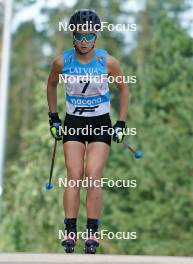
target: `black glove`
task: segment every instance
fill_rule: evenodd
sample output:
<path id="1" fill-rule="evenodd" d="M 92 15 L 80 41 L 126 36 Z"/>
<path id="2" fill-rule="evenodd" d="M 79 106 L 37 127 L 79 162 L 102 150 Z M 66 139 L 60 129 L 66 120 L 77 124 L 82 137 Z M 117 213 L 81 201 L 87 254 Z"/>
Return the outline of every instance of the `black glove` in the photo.
<path id="1" fill-rule="evenodd" d="M 114 132 L 113 137 L 113 141 L 118 142 L 116 143 L 120 143 L 122 142 L 124 137 L 124 133 L 123 133 L 126 127 L 125 121 L 117 121 L 115 125 L 113 126 Z"/>
<path id="2" fill-rule="evenodd" d="M 59 141 L 60 140 L 62 140 L 62 136 L 60 132 L 61 132 L 60 128 L 62 125 L 62 123 L 59 117 L 57 112 L 50 112 L 48 113 L 49 117 L 50 131 L 52 135 L 54 138 L 55 139 Z"/>

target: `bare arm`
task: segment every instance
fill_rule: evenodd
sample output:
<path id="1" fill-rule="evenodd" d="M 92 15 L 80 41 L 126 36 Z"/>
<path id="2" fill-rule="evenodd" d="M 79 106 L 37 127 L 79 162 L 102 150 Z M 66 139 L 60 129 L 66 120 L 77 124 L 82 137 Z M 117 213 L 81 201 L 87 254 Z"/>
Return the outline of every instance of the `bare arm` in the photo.
<path id="1" fill-rule="evenodd" d="M 49 112 L 57 112 L 57 87 L 59 80 L 59 75 L 64 66 L 63 59 L 62 57 L 59 57 L 55 59 L 53 63 L 52 68 L 49 75 L 47 86 L 47 98 L 49 110 Z"/>
<path id="2" fill-rule="evenodd" d="M 114 57 L 110 56 L 108 56 L 107 59 L 107 66 L 108 74 L 111 76 L 115 77 L 120 76 L 118 79 L 118 82 L 115 82 L 119 90 L 119 118 L 118 120 L 122 121 L 126 121 L 128 109 L 129 99 L 129 89 L 127 84 L 125 83 L 124 82 L 123 76 L 124 76 L 123 72 L 121 70 L 119 63 Z"/>

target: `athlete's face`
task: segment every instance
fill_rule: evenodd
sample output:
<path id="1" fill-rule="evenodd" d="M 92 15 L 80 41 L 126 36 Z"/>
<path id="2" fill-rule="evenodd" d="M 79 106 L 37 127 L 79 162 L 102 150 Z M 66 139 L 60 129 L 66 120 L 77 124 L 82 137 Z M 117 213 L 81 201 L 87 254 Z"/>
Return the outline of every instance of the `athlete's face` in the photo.
<path id="1" fill-rule="evenodd" d="M 96 41 L 96 35 L 94 31 L 86 31 L 81 30 L 74 32 L 74 42 L 77 47 L 82 53 L 86 53 L 90 51 L 95 43 Z"/>

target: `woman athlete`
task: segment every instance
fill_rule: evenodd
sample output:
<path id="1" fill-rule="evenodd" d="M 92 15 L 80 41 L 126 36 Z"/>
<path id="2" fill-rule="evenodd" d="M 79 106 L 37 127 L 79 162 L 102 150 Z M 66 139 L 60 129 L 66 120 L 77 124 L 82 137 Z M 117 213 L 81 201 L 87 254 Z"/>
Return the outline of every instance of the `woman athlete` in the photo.
<path id="1" fill-rule="evenodd" d="M 94 10 L 86 9 L 82 9 L 75 12 L 70 18 L 69 25 L 74 27 L 73 36 L 73 44 L 74 48 L 64 51 L 63 55 L 56 58 L 53 63 L 51 71 L 49 75 L 47 87 L 47 95 L 49 110 L 49 119 L 51 134 L 57 140 L 63 140 L 65 162 L 67 171 L 67 181 L 72 180 L 76 182 L 84 179 L 84 175 L 89 178 L 89 184 L 87 190 L 86 202 L 87 220 L 86 227 L 89 235 L 85 241 L 85 253 L 95 253 L 99 242 L 98 237 L 96 237 L 98 230 L 99 222 L 103 201 L 102 189 L 94 184 L 94 182 L 101 179 L 104 167 L 108 158 L 111 142 L 111 134 L 108 129 L 112 128 L 110 116 L 110 100 L 108 82 L 107 76 L 119 77 L 119 81 L 114 81 L 119 91 L 119 109 L 118 120 L 113 127 L 114 131 L 113 140 L 118 143 L 122 142 L 124 134 L 125 122 L 127 117 L 129 96 L 127 84 L 123 81 L 124 77 L 118 61 L 104 50 L 95 48 L 95 44 L 97 39 L 97 33 L 101 26 L 100 19 Z M 80 184 L 74 187 L 66 186 L 64 193 L 64 213 L 65 235 L 62 243 L 67 253 L 73 252 L 77 239 L 77 230 L 76 225 L 80 203 Z M 61 128 L 62 124 L 57 111 L 57 88 L 60 73 L 66 78 L 66 113 L 64 121 L 63 134 L 61 136 Z M 92 128 L 93 133 L 84 134 L 82 129 L 86 127 Z M 87 24 L 93 26 L 86 31 L 82 26 Z M 84 158 L 86 155 L 86 161 L 84 167 Z M 67 127 L 67 133 L 64 133 L 65 129 Z M 76 132 L 71 133 L 73 128 Z"/>

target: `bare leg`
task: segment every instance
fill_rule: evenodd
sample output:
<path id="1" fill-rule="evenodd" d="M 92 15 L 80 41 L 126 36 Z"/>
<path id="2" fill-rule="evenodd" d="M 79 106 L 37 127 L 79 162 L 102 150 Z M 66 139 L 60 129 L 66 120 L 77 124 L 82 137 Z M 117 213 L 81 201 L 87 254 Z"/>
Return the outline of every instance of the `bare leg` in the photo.
<path id="1" fill-rule="evenodd" d="M 109 147 L 106 143 L 100 142 L 95 142 L 88 144 L 87 153 L 86 169 L 85 171 L 86 177 L 90 177 L 92 181 L 99 180 L 101 179 L 102 173 L 109 154 Z M 92 183 L 92 187 L 87 188 L 87 197 L 86 201 L 87 207 L 87 217 L 89 218 L 98 219 L 100 216 L 101 211 L 102 207 L 103 199 L 102 191 L 101 187 L 94 187 Z"/>
<path id="2" fill-rule="evenodd" d="M 69 141 L 65 143 L 64 144 L 64 152 L 65 162 L 67 170 L 67 180 L 81 180 L 83 179 L 84 171 L 84 164 L 85 146 L 83 143 L 76 141 Z M 68 218 L 77 218 L 78 213 L 80 204 L 80 187 L 66 187 L 64 193 L 64 209 L 65 217 Z"/>

